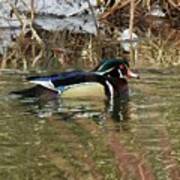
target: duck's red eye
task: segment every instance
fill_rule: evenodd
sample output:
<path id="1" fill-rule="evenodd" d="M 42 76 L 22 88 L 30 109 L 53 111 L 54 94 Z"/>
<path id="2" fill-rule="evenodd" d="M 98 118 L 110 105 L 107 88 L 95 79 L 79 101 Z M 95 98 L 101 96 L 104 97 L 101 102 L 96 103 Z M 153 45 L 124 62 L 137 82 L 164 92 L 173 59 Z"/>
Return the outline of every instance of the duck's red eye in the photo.
<path id="1" fill-rule="evenodd" d="M 121 70 L 122 70 L 126 67 L 122 64 L 119 66 Z"/>

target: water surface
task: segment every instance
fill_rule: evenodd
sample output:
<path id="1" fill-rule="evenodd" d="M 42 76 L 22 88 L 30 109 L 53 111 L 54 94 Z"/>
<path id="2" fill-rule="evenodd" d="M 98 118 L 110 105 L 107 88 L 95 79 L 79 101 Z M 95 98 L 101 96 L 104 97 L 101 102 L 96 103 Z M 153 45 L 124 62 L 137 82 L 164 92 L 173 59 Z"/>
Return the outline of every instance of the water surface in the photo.
<path id="1" fill-rule="evenodd" d="M 115 102 L 115 107 L 111 107 L 104 101 L 93 100 L 89 101 L 76 99 L 74 100 L 61 99 L 43 104 L 40 104 L 31 99 L 18 100 L 8 96 L 8 92 L 29 86 L 23 79 L 21 75 L 11 73 L 0 73 L 0 107 L 1 111 L 0 120 L 0 179 L 41 179 L 46 180 L 53 179 L 93 179 L 106 179 L 111 180 L 126 179 L 156 179 L 160 180 L 171 179 L 178 179 L 180 176 L 180 89 L 180 72 L 178 69 L 164 70 L 155 70 L 141 70 L 141 80 L 129 81 L 130 93 L 130 101 Z"/>

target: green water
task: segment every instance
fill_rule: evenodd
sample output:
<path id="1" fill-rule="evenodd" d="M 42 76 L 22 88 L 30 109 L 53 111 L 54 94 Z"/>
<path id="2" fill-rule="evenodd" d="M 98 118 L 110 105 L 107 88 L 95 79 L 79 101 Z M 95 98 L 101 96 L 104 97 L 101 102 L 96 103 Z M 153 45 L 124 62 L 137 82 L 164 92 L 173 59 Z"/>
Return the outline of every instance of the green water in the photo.
<path id="1" fill-rule="evenodd" d="M 180 71 L 176 69 L 169 70 L 141 70 L 141 80 L 129 81 L 130 93 L 130 98 L 129 102 L 115 104 L 116 107 L 107 106 L 105 102 L 96 100 L 92 101 L 68 100 L 64 99 L 57 102 L 51 102 L 41 105 L 31 100 L 18 100 L 7 95 L 9 91 L 20 89 L 29 85 L 23 80 L 22 75 L 3 73 L 0 74 L 0 180 L 24 180 L 28 179 L 39 180 L 57 180 L 61 179 L 74 180 L 95 180 L 93 179 L 117 180 L 122 179 L 127 180 L 152 179 L 163 180 L 170 179 L 177 180 L 180 176 Z"/>

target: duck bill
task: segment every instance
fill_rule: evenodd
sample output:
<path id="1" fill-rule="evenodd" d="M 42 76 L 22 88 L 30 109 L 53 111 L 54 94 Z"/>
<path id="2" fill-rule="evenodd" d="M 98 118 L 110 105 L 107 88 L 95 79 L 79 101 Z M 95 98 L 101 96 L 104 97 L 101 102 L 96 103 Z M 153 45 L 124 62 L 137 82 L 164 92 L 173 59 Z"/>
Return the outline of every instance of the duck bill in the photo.
<path id="1" fill-rule="evenodd" d="M 127 77 L 130 78 L 134 78 L 139 79 L 140 78 L 139 74 L 137 74 L 133 72 L 129 69 L 128 68 Z"/>

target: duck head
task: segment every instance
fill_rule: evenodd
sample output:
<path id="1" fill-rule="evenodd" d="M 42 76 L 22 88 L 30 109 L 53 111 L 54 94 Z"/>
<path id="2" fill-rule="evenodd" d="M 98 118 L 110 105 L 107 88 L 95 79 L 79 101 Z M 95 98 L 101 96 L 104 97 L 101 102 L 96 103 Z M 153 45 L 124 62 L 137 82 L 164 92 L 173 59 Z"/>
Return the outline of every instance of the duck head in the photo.
<path id="1" fill-rule="evenodd" d="M 128 61 L 124 59 L 105 59 L 104 61 L 103 59 L 99 66 L 95 69 L 97 73 L 101 74 L 101 75 L 114 78 L 123 79 L 131 78 L 135 78 L 139 79 L 140 78 L 138 74 L 135 73 L 130 70 Z"/>

